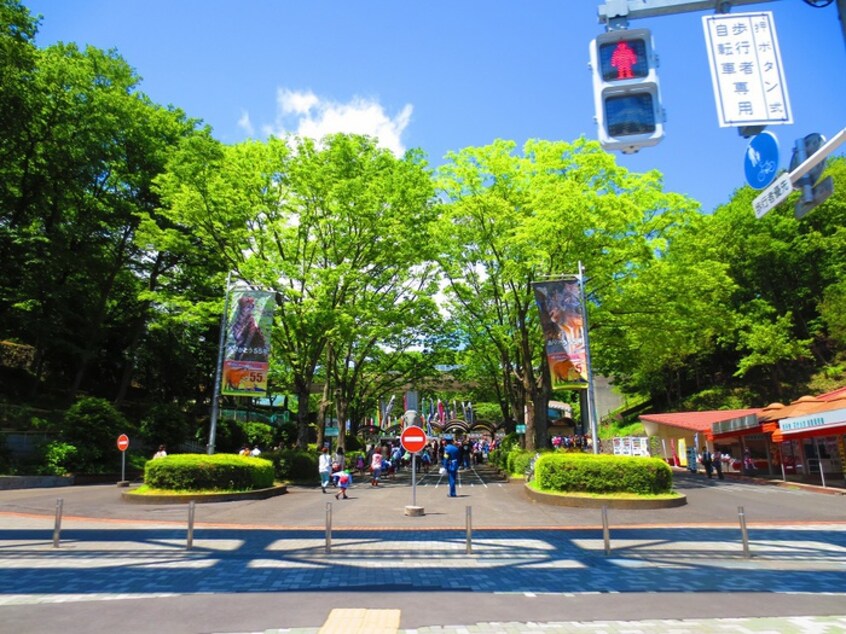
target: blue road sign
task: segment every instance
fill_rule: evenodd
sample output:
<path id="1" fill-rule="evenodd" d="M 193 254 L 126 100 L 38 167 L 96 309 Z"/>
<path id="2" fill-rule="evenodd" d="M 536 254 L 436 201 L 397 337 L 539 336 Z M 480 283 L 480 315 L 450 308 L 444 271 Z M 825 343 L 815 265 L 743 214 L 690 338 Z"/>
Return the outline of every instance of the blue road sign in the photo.
<path id="1" fill-rule="evenodd" d="M 763 189 L 769 186 L 776 178 L 779 162 L 779 154 L 778 141 L 774 134 L 767 130 L 751 138 L 745 154 L 744 167 L 746 179 L 749 186 L 755 189 Z"/>

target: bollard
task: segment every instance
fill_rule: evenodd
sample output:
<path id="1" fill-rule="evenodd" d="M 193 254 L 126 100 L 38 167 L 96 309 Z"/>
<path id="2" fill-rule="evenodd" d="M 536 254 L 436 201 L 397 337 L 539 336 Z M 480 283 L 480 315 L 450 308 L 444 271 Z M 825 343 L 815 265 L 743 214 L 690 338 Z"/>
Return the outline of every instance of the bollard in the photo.
<path id="1" fill-rule="evenodd" d="M 603 505 L 601 510 L 602 512 L 603 536 L 604 544 L 604 552 L 606 556 L 610 555 L 611 550 L 610 545 L 610 535 L 608 519 L 608 509 L 607 505 Z"/>
<path id="2" fill-rule="evenodd" d="M 63 504 L 63 498 L 57 498 L 55 515 L 55 519 L 53 537 L 53 547 L 57 549 L 60 545 L 60 538 Z"/>
<path id="3" fill-rule="evenodd" d="M 330 555 L 331 551 L 331 544 L 332 536 L 331 538 L 332 526 L 332 504 L 327 502 L 326 505 L 325 520 L 326 524 L 325 543 L 325 553 Z"/>
<path id="4" fill-rule="evenodd" d="M 467 505 L 466 510 L 466 554 L 472 554 L 472 507 Z"/>
<path id="5" fill-rule="evenodd" d="M 188 510 L 188 526 L 186 546 L 186 550 L 191 550 L 193 546 L 194 529 L 195 507 L 195 501 L 189 501 Z"/>
<path id="6" fill-rule="evenodd" d="M 749 545 L 748 533 L 744 509 L 741 505 L 738 509 L 739 521 L 741 530 L 744 558 L 750 558 L 751 556 Z"/>

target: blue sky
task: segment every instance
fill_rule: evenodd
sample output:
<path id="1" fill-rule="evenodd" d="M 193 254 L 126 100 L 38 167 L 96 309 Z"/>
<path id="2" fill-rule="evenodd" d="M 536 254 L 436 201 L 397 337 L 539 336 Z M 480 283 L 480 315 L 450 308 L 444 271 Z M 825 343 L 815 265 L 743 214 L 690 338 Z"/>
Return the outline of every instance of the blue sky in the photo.
<path id="1" fill-rule="evenodd" d="M 159 104 L 172 104 L 211 125 L 217 138 L 228 144 L 283 131 L 316 136 L 340 130 L 378 135 L 382 144 L 396 151 L 420 147 L 432 165 L 441 165 L 447 152 L 509 138 L 521 145 L 531 138 L 572 141 L 581 136 L 596 138 L 588 45 L 604 29 L 597 21 L 598 0 L 433 0 L 423 1 L 391 0 L 23 0 L 32 13 L 44 16 L 37 40 L 39 47 L 62 41 L 117 50 L 143 79 L 139 88 Z M 667 116 L 665 140 L 630 157 L 615 153 L 620 164 L 636 172 L 657 169 L 665 175 L 665 189 L 687 194 L 701 202 L 705 212 L 729 200 L 733 191 L 745 183 L 743 161 L 747 143 L 734 128 L 719 128 L 700 12 L 630 21 L 630 28 L 651 28 L 660 60 L 660 82 Z M 782 168 L 788 167 L 793 141 L 815 131 L 830 137 L 846 125 L 846 48 L 834 5 L 816 10 L 800 0 L 780 0 L 735 8 L 734 12 L 773 11 L 795 124 L 769 127 L 780 140 Z"/>

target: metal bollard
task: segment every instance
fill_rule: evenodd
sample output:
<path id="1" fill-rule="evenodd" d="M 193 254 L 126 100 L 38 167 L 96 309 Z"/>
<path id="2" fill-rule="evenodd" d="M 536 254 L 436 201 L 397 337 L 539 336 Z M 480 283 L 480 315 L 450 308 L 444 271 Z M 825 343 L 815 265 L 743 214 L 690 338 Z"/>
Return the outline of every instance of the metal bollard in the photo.
<path id="1" fill-rule="evenodd" d="M 332 504 L 327 502 L 326 505 L 325 520 L 326 524 L 325 541 L 325 554 L 331 554 L 332 530 Z"/>
<path id="2" fill-rule="evenodd" d="M 744 509 L 741 505 L 738 509 L 738 512 L 740 525 L 742 538 L 743 552 L 745 558 L 751 558 L 751 555 L 749 545 L 748 531 L 747 529 Z"/>
<path id="3" fill-rule="evenodd" d="M 610 535 L 608 517 L 608 509 L 607 505 L 603 505 L 601 510 L 602 512 L 603 537 L 604 543 L 604 552 L 606 556 L 610 555 L 611 550 L 610 545 Z"/>
<path id="4" fill-rule="evenodd" d="M 55 519 L 53 537 L 53 547 L 57 549 L 60 545 L 60 537 L 63 506 L 63 498 L 57 498 L 55 515 Z"/>
<path id="5" fill-rule="evenodd" d="M 466 510 L 466 554 L 472 554 L 472 507 L 467 505 Z"/>
<path id="6" fill-rule="evenodd" d="M 195 507 L 195 501 L 189 501 L 188 510 L 188 527 L 186 545 L 186 550 L 191 550 L 193 546 L 194 529 Z"/>

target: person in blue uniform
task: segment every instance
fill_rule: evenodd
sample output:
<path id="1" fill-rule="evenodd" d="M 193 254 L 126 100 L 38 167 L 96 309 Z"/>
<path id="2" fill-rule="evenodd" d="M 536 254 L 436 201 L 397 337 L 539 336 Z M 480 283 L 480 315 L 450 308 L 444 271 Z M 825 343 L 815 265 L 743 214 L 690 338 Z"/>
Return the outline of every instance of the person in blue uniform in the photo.
<path id="1" fill-rule="evenodd" d="M 449 497 L 457 497 L 456 490 L 456 477 L 459 467 L 459 458 L 460 452 L 459 448 L 455 445 L 451 436 L 445 438 L 446 444 L 444 451 L 443 465 L 447 472 L 449 484 Z"/>

